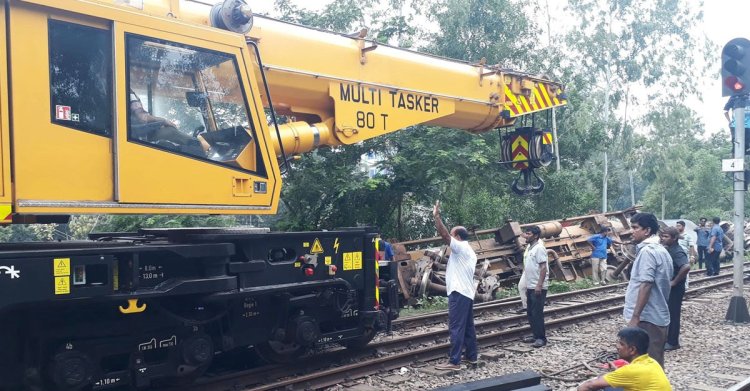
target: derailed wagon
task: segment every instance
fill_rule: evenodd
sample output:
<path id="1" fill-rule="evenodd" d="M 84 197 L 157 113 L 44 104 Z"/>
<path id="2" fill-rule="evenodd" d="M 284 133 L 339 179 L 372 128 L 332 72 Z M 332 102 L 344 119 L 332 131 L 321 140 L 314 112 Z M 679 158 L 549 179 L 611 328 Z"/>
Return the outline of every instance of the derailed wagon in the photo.
<path id="1" fill-rule="evenodd" d="M 547 250 L 552 279 L 560 281 L 572 281 L 590 276 L 592 247 L 588 240 L 590 236 L 600 232 L 601 227 L 611 227 L 612 237 L 624 242 L 629 242 L 632 232 L 628 219 L 638 211 L 635 207 L 620 211 L 580 216 L 557 220 L 523 224 L 510 220 L 500 228 L 473 231 L 474 240 L 470 242 L 478 257 L 475 279 L 477 286 L 475 301 L 491 301 L 500 287 L 516 283 L 522 274 L 523 252 L 526 244 L 521 234 L 524 228 L 533 225 L 539 226 L 542 232 L 541 237 Z M 441 238 L 428 238 L 394 244 L 395 268 L 403 301 L 408 304 L 414 304 L 418 298 L 436 295 L 446 295 L 445 272 L 450 251 L 447 246 L 431 247 Z M 627 279 L 627 267 L 635 256 L 635 246 L 613 244 L 608 250 L 608 268 L 607 279 L 611 281 Z"/>

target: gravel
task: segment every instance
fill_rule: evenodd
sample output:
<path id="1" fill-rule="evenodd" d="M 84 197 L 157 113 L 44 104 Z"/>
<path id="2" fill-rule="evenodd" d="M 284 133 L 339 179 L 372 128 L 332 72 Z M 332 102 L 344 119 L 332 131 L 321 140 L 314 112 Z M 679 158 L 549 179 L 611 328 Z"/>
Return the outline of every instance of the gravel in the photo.
<path id="1" fill-rule="evenodd" d="M 359 391 L 376 390 L 425 390 L 443 386 L 468 382 L 529 369 L 555 375 L 541 380 L 544 384 L 555 390 L 574 390 L 577 383 L 605 372 L 597 368 L 597 357 L 616 355 L 614 347 L 617 331 L 624 326 L 624 320 L 620 315 L 554 330 L 548 330 L 548 346 L 535 350 L 520 342 L 480 350 L 481 367 L 472 369 L 468 368 L 450 374 L 436 373 L 432 369 L 437 361 L 386 372 L 330 389 Z M 682 320 L 681 349 L 665 353 L 666 372 L 675 390 L 722 390 L 736 383 L 737 379 L 750 377 L 750 324 L 735 325 L 724 320 L 731 295 L 731 289 L 706 293 L 700 297 L 690 299 L 683 303 Z M 488 356 L 500 357 L 496 361 L 490 360 Z"/>

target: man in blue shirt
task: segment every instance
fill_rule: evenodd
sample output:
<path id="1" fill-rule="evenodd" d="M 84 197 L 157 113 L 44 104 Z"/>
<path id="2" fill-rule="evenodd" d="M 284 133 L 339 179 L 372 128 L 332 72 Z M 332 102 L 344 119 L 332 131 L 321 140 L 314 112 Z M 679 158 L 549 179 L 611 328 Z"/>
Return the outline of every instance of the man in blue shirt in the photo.
<path id="1" fill-rule="evenodd" d="M 709 243 L 710 233 L 710 229 L 706 225 L 707 220 L 705 217 L 701 217 L 699 221 L 699 226 L 695 228 L 697 238 L 698 264 L 699 269 L 703 268 L 703 264 L 705 261 L 707 265 L 707 250 Z"/>
<path id="2" fill-rule="evenodd" d="M 739 101 L 745 97 L 740 96 L 731 96 L 728 100 L 724 108 L 724 113 L 725 117 L 729 122 L 730 132 L 732 143 L 732 156 L 734 156 L 735 138 L 735 122 L 733 109 L 738 105 L 742 106 L 743 102 Z M 745 99 L 744 103 L 746 112 L 744 125 L 745 131 L 745 143 L 744 150 L 746 151 L 750 149 L 750 115 L 747 114 L 750 112 L 750 100 Z"/>
<path id="3" fill-rule="evenodd" d="M 660 244 L 658 235 L 659 225 L 655 215 L 648 213 L 637 213 L 630 219 L 632 234 L 632 243 L 636 244 L 636 257 L 632 264 L 625 300 L 623 315 L 629 326 L 642 328 L 648 333 L 650 342 L 647 353 L 663 367 L 664 361 L 664 350 L 670 318 L 668 303 L 674 269 L 672 259 L 668 251 Z"/>
<path id="4" fill-rule="evenodd" d="M 611 228 L 604 226 L 600 226 L 600 233 L 592 236 L 587 240 L 593 247 L 591 259 L 591 275 L 594 282 L 602 285 L 606 284 L 607 262 L 608 257 L 607 252 L 608 247 L 613 243 L 622 244 L 619 240 L 613 239 L 608 236 Z"/>
<path id="5" fill-rule="evenodd" d="M 719 217 L 715 217 L 712 219 L 713 223 L 710 233 L 710 238 L 708 247 L 707 272 L 707 276 L 719 275 L 719 256 L 722 250 L 724 233 L 720 225 L 720 221 Z"/>
<path id="6" fill-rule="evenodd" d="M 389 261 L 393 261 L 394 259 L 394 252 L 392 244 L 396 240 L 392 238 L 387 241 L 384 241 L 385 249 L 385 260 Z"/>

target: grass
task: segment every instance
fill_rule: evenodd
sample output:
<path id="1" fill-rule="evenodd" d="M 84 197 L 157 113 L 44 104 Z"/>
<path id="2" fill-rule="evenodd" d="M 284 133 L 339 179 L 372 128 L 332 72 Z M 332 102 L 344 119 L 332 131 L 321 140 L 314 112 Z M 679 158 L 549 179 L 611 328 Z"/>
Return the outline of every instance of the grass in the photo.
<path id="1" fill-rule="evenodd" d="M 416 306 L 401 309 L 401 316 L 407 317 L 432 312 L 443 311 L 448 309 L 448 298 L 444 296 L 438 296 L 419 299 Z M 590 288 L 597 286 L 591 279 L 583 279 L 572 282 L 550 281 L 548 289 L 548 294 L 562 293 Z M 499 288 L 495 295 L 495 299 L 500 299 L 519 296 L 517 285 L 509 287 L 503 287 Z"/>
<path id="2" fill-rule="evenodd" d="M 577 280 L 573 282 L 551 281 L 548 288 L 548 293 L 551 294 L 561 293 L 579 290 L 586 289 L 598 286 L 593 280 L 587 278 L 585 279 Z"/>
<path id="3" fill-rule="evenodd" d="M 418 298 L 417 305 L 401 309 L 400 316 L 413 316 L 425 313 L 448 310 L 448 298 L 445 296 L 436 296 L 434 297 L 430 297 L 419 299 Z"/>

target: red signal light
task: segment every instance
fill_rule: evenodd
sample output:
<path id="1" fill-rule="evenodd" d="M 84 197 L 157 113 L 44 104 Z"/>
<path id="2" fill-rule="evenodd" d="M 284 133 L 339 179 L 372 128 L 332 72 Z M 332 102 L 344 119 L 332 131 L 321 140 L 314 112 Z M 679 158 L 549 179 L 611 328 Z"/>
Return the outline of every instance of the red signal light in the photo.
<path id="1" fill-rule="evenodd" d="M 745 84 L 742 80 L 735 76 L 730 76 L 726 78 L 725 78 L 724 82 L 726 86 L 735 92 L 737 92 L 741 91 L 745 88 Z"/>
<path id="2" fill-rule="evenodd" d="M 307 277 L 310 277 L 314 275 L 314 269 L 310 267 L 306 267 L 305 269 L 304 267 L 304 272 Z"/>
<path id="3" fill-rule="evenodd" d="M 750 85 L 747 84 L 750 82 L 750 40 L 743 38 L 736 38 L 729 41 L 722 50 L 721 57 L 721 75 L 723 83 L 722 86 L 722 96 L 735 96 L 744 94 L 750 91 Z"/>

